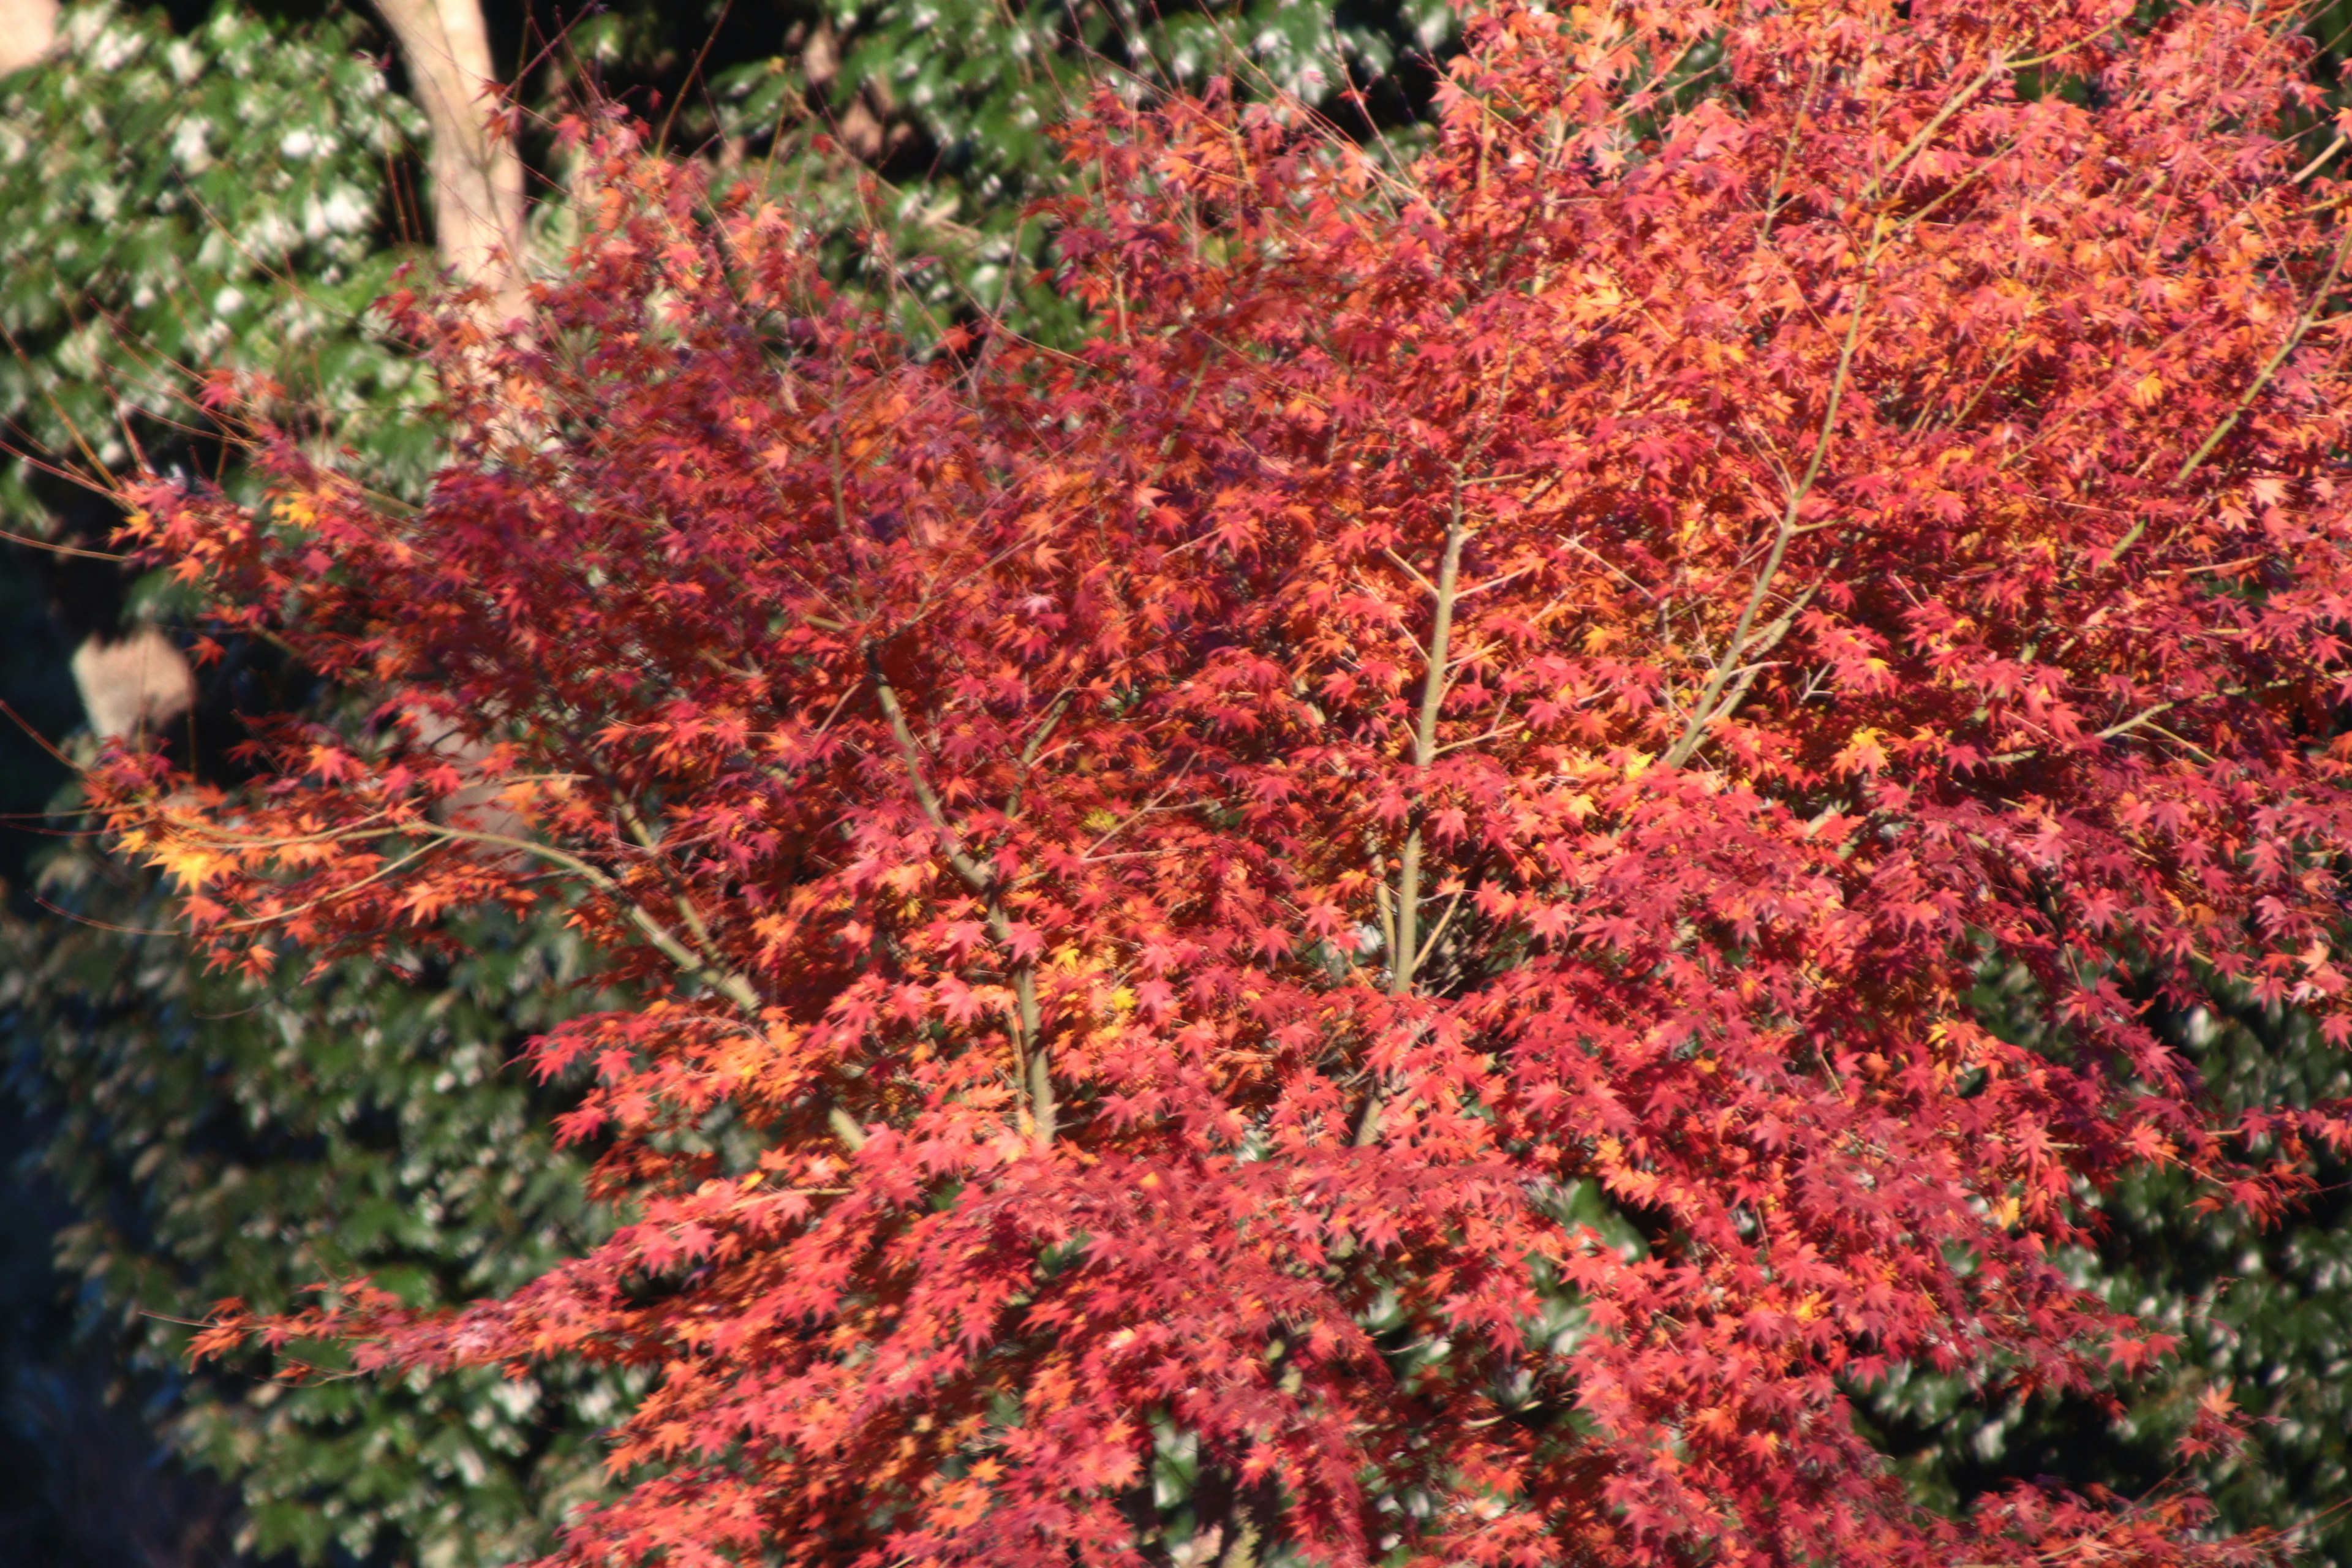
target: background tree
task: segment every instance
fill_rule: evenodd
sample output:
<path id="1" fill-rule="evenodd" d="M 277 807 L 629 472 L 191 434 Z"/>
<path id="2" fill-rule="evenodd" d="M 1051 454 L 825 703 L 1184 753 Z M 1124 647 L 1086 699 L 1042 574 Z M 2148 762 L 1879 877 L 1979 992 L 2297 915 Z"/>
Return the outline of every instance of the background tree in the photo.
<path id="1" fill-rule="evenodd" d="M 125 939 L 106 931 L 50 942 L 7 984 L 16 1027 L 41 1042 L 46 1072 L 30 1087 L 47 1126 L 45 1163 L 81 1211 L 58 1235 L 62 1264 L 83 1281 L 91 1316 L 113 1330 L 140 1383 L 170 1394 L 158 1415 L 174 1455 L 240 1483 L 250 1549 L 299 1558 L 495 1564 L 530 1556 L 549 1536 L 566 1506 L 597 1491 L 595 1431 L 617 1411 L 621 1387 L 566 1374 L 512 1383 L 489 1373 L 444 1384 L 343 1380 L 293 1391 L 257 1384 L 250 1365 L 185 1373 L 186 1303 L 222 1289 L 290 1302 L 305 1278 L 365 1268 L 414 1301 L 450 1301 L 521 1282 L 596 1233 L 581 1188 L 582 1165 L 551 1148 L 547 1123 L 567 1100 L 534 1088 L 509 1067 L 523 1038 L 582 1005 L 574 947 L 557 930 L 494 921 L 454 927 L 463 959 L 355 965 L 264 995 L 192 971 L 178 938 Z M 88 851 L 50 861 L 44 885 L 65 909 L 129 903 L 80 884 L 122 872 Z"/>
<path id="2" fill-rule="evenodd" d="M 2211 1398 L 2233 1402 L 2249 1419 L 2244 1450 L 2211 1456 L 2196 1468 L 2227 1527 L 2297 1526 L 2307 1562 L 2336 1564 L 2352 1559 L 2352 1526 L 2338 1505 L 2348 1487 L 2345 1369 L 2352 1353 L 2352 1293 L 2346 1289 L 2352 1244 L 2344 1161 L 2317 1151 L 2311 1164 L 2312 1192 L 2273 1224 L 2200 1205 L 2195 1185 L 2176 1170 L 2141 1169 L 2100 1196 L 2096 1240 L 2068 1258 L 2110 1304 L 2159 1324 L 2181 1340 L 2177 1358 L 2155 1375 L 2123 1384 L 2120 1412 L 2112 1401 L 2019 1392 L 1988 1402 L 1959 1379 L 1914 1374 L 1876 1392 L 1869 1402 L 1883 1436 L 1922 1496 L 1956 1507 L 2013 1476 L 2043 1477 L 2137 1495 L 2177 1472 L 2176 1443 Z M 2310 1107 L 2352 1099 L 2352 1068 L 2300 1012 L 2259 1004 L 2227 987 L 2196 1006 L 2155 1009 L 2154 1022 L 2232 1110 L 2281 1102 Z M 2047 1049 L 2046 1033 L 2015 1002 L 2031 980 L 2012 970 L 1992 976 L 1979 999 L 1986 1017 L 2020 1038 Z"/>
<path id="3" fill-rule="evenodd" d="M 163 21 L 95 5 L 69 11 L 43 66 L 0 85 L 0 319 L 15 352 L 0 362 L 0 409 L 11 438 L 0 503 L 11 534 L 56 539 L 70 554 L 16 548 L 9 564 L 10 704 L 41 735 L 66 737 L 80 695 L 100 733 L 162 722 L 186 733 L 199 718 L 215 761 L 226 706 L 292 700 L 271 661 L 247 649 L 215 675 L 204 714 L 188 711 L 194 684 L 163 627 L 183 619 L 165 583 L 126 578 L 104 548 L 113 512 L 67 475 L 128 468 L 134 453 L 234 478 L 190 400 L 195 368 L 220 363 L 271 374 L 368 453 L 375 470 L 415 481 L 429 460 L 419 370 L 362 321 L 402 256 L 386 239 L 387 176 L 422 121 L 355 49 L 348 23 L 290 27 L 226 9 L 184 37 Z M 329 1439 L 352 1427 L 348 1394 L 248 1408 L 242 1388 L 189 1388 L 180 1372 L 186 1297 L 238 1279 L 263 1296 L 303 1264 L 303 1244 L 343 1211 L 346 1188 L 272 1186 L 269 1160 L 220 1138 L 271 1080 L 223 1040 L 248 1008 L 131 931 L 158 923 L 146 879 L 102 868 L 83 845 L 47 854 L 46 891 L 30 893 L 27 858 L 45 839 L 10 831 L 4 1018 L 13 1067 L 64 1203 L 16 1206 L 31 1220 L 64 1208 L 89 1353 L 56 1347 L 58 1280 L 41 1265 L 57 1238 L 36 1230 L 10 1360 L 19 1370 L 12 1409 L 32 1462 L 12 1468 L 26 1561 L 103 1564 L 226 1562 L 236 1521 L 199 1488 L 150 1479 L 158 1458 L 131 1435 L 184 1405 L 196 1419 L 181 1451 L 253 1476 L 260 1498 L 296 1477 L 359 1480 L 365 1471 Z M 382 1494 L 347 1510 L 325 1488 L 294 1522 L 263 1514 L 258 1543 L 366 1538 L 386 1513 Z M 373 1403 L 374 1466 L 391 1478 L 431 1439 L 426 1401 L 390 1389 Z M 28 815 L 50 805 L 67 772 L 11 725 L 10 809 Z M 299 1148 L 308 1107 L 289 1094 L 257 1119 Z M 184 1216 L 190 1203 L 211 1203 L 217 1228 L 200 1238 Z M 408 1095 L 425 1104 L 437 1064 L 415 1061 Z M 317 1447 L 257 1443 L 270 1427 L 304 1431 Z M 412 1191 L 436 1184 L 429 1147 L 408 1173 Z M 445 1466 L 444 1501 L 467 1498 L 466 1475 Z M 502 1523 L 486 1505 L 471 1539 L 499 1540 Z M 69 1091 L 79 1097 L 65 1129 L 46 1115 Z M 224 1018 L 192 1038 L 190 1008 Z M 254 1247 L 282 1247 L 257 1272 Z"/>

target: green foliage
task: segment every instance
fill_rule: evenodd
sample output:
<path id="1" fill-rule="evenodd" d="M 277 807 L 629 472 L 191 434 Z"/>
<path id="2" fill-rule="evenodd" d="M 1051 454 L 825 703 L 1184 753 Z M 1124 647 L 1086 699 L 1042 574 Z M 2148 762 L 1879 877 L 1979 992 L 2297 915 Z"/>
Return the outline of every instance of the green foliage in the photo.
<path id="1" fill-rule="evenodd" d="M 964 200 L 984 209 L 1012 206 L 1062 174 L 1060 153 L 1050 133 L 1101 80 L 1135 90 L 1200 89 L 1212 76 L 1227 75 L 1244 93 L 1278 93 L 1325 107 L 1353 82 L 1388 78 L 1407 48 L 1435 51 L 1454 25 L 1448 6 L 1424 0 L 1343 13 L 1299 0 L 1246 0 L 1231 7 L 1150 6 L 1125 0 L 1076 7 L 1035 2 L 1015 9 L 989 0 L 881 0 L 839 8 L 833 18 L 848 44 L 828 97 L 841 110 L 862 89 L 900 107 L 932 151 L 936 174 L 955 181 Z"/>
<path id="2" fill-rule="evenodd" d="M 520 1041 L 596 998 L 578 993 L 579 945 L 551 921 L 522 926 L 485 919 L 456 932 L 457 957 L 407 952 L 308 976 L 290 971 L 262 992 L 192 966 L 178 938 L 134 936 L 119 928 L 159 924 L 163 901 L 113 861 L 79 847 L 47 859 L 41 891 L 53 905 L 109 922 L 10 931 L 0 1019 L 30 1099 L 54 1129 L 46 1162 L 84 1217 L 62 1234 L 62 1253 L 131 1366 L 160 1386 L 184 1377 L 167 1426 L 181 1453 L 243 1480 L 251 1546 L 318 1563 L 333 1553 L 451 1568 L 508 1562 L 545 1542 L 563 1507 L 595 1488 L 595 1430 L 614 1405 L 613 1386 L 573 1375 L 506 1380 L 488 1372 L 433 1382 L 353 1378 L 287 1387 L 256 1380 L 257 1366 L 184 1368 L 185 1319 L 226 1296 L 287 1306 L 308 1281 L 365 1274 L 418 1304 L 456 1302 L 509 1289 L 588 1241 L 596 1224 L 583 1197 L 583 1162 L 553 1149 L 548 1121 L 563 1099 L 513 1064 Z"/>
<path id="3" fill-rule="evenodd" d="M 713 76 L 720 130 L 753 183 L 791 196 L 798 212 L 831 230 L 833 271 L 894 292 L 906 330 L 920 342 L 949 322 L 995 316 L 1031 334 L 1062 340 L 1077 331 L 1077 318 L 1042 279 L 1048 236 L 1024 210 L 1070 177 L 1051 132 L 1103 83 L 1131 96 L 1202 88 L 1220 75 L 1245 96 L 1286 95 L 1409 151 L 1428 84 L 1404 68 L 1433 57 L 1451 37 L 1454 17 L 1444 0 L 1382 0 L 1335 9 L 1318 0 L 1244 0 L 1236 5 L 1152 5 L 1133 1 L 870 0 L 832 6 L 795 55 L 738 63 Z M 866 169 L 827 150 L 845 142 L 879 168 Z"/>
<path id="4" fill-rule="evenodd" d="M 53 1132 L 46 1161 L 82 1218 L 60 1236 L 88 1327 L 114 1347 L 180 1453 L 241 1483 L 249 1547 L 300 1558 L 470 1567 L 528 1554 L 596 1477 L 593 1436 L 612 1392 L 581 1379 L 506 1382 L 490 1373 L 425 1385 L 355 1380 L 280 1388 L 246 1366 L 184 1373 L 184 1321 L 224 1296 L 287 1302 L 309 1280 L 364 1271 L 420 1301 L 463 1300 L 526 1278 L 589 1234 L 577 1163 L 552 1151 L 547 1116 L 560 1100 L 509 1066 L 519 1042 L 564 1012 L 578 953 L 554 925 L 470 931 L 460 963 L 341 969 L 260 997 L 194 968 L 179 941 L 137 934 L 163 922 L 149 880 L 78 844 L 48 854 L 37 873 L 41 900 L 89 921 L 16 919 L 0 937 L 0 1026 L 23 1093 Z M 240 483 L 234 450 L 205 426 L 193 395 L 198 371 L 222 366 L 270 376 L 288 390 L 275 413 L 296 428 L 359 447 L 380 479 L 413 486 L 434 458 L 427 377 L 367 316 L 411 251 L 389 241 L 396 172 L 423 120 L 362 55 L 349 19 L 291 24 L 224 6 L 190 35 L 103 4 L 68 11 L 58 56 L 0 89 L 0 309 L 14 352 L 0 359 L 0 416 L 18 453 L 0 475 L 0 519 L 15 532 L 45 532 L 79 500 L 41 465 L 120 471 L 141 451 Z M 40 657 L 41 671 L 11 671 L 10 688 L 48 698 L 30 717 L 51 736 L 71 725 L 62 656 L 30 574 L 18 573 L 6 605 L 10 647 Z M 37 811 L 57 782 L 32 755 L 9 754 L 9 805 Z M 78 528 L 86 545 L 106 526 L 101 506 Z M 137 593 L 153 612 L 168 590 L 152 578 Z M 211 683 L 253 686 L 249 667 Z"/>
<path id="5" fill-rule="evenodd" d="M 416 365 L 369 328 L 368 311 L 406 252 L 384 243 L 394 163 L 422 132 L 422 118 L 354 48 L 352 24 L 337 18 L 292 27 L 225 5 L 188 37 L 173 37 L 164 19 L 100 4 L 68 8 L 56 58 L 0 83 L 0 323 L 11 351 L 0 357 L 0 430 L 50 463 L 119 471 L 134 459 L 133 442 L 157 462 L 217 462 L 209 442 L 189 440 L 194 376 L 215 367 L 268 374 L 289 389 L 288 418 L 316 423 L 331 410 L 336 440 L 362 442 L 389 464 L 415 473 L 430 458 L 431 432 L 410 418 L 425 388 Z M 21 454 L 0 468 L 0 516 L 38 529 L 57 497 Z"/>

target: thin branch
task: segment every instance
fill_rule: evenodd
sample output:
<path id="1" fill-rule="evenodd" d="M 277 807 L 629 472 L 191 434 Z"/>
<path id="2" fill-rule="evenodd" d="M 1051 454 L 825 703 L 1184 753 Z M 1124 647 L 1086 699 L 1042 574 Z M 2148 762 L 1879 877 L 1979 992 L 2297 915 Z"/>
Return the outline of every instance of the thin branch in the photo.
<path id="1" fill-rule="evenodd" d="M 1074 694 L 1072 689 L 1066 689 L 1055 697 L 1045 718 L 1022 748 L 1016 763 L 1017 773 L 1009 792 L 1006 812 L 1007 818 L 1017 817 L 1027 774 L 1037 760 L 1047 739 L 1051 736 L 1066 710 Z"/>
<path id="2" fill-rule="evenodd" d="M 375 872 L 357 882 L 342 887 L 290 909 L 266 915 L 221 922 L 220 930 L 247 930 L 280 924 L 322 906 L 354 895 L 368 887 L 383 881 L 431 851 L 433 846 L 427 845 L 386 864 Z"/>
<path id="3" fill-rule="evenodd" d="M 424 825 L 418 831 L 438 838 L 468 842 L 533 855 L 578 874 L 599 891 L 620 901 L 625 914 L 656 947 L 681 971 L 709 985 L 754 1018 L 761 1016 L 765 1003 L 749 979 L 695 951 L 633 900 L 619 880 L 592 863 L 541 842 L 445 825 Z"/>
<path id="4" fill-rule="evenodd" d="M 1102 847 L 1144 816 L 1162 811 L 1181 811 L 1192 809 L 1196 802 L 1185 802 L 1174 806 L 1161 805 L 1189 773 L 1192 761 L 1189 757 L 1174 779 L 1150 801 L 1116 823 L 1090 845 L 1081 857 L 1082 861 L 1092 861 Z"/>
<path id="5" fill-rule="evenodd" d="M 1438 727 L 1449 678 L 1448 655 L 1454 614 L 1459 597 L 1460 558 L 1472 532 L 1464 521 L 1458 484 L 1450 514 L 1434 596 L 1432 629 L 1414 737 L 1414 768 L 1423 773 L 1439 757 Z M 1383 879 L 1381 889 L 1384 916 L 1392 923 L 1390 994 L 1399 999 L 1411 994 L 1423 946 L 1417 931 L 1423 840 L 1418 822 L 1408 832 L 1401 852 L 1394 897 L 1389 898 Z M 1379 1135 L 1383 1093 L 1377 1086 L 1369 1096 L 1357 1127 L 1355 1141 L 1358 1147 L 1369 1146 Z"/>
<path id="6" fill-rule="evenodd" d="M 1539 569 L 1538 565 L 1531 564 L 1481 583 L 1461 591 L 1456 599 L 1465 599 L 1474 595 L 1507 584 Z"/>
<path id="7" fill-rule="evenodd" d="M 1916 156 L 1954 114 L 2011 64 L 2004 56 L 1996 53 L 1981 73 L 1949 97 L 1924 126 L 1909 141 L 1883 173 L 1873 177 L 1870 196 L 1874 201 L 1888 178 L 1898 176 L 1912 159 Z"/>
<path id="8" fill-rule="evenodd" d="M 922 752 L 908 725 L 895 689 L 885 674 L 877 654 L 869 647 L 866 658 L 880 706 L 908 771 L 911 786 L 920 808 L 938 835 L 950 865 L 973 893 L 984 897 L 991 896 L 996 880 L 992 870 L 970 856 L 922 768 Z"/>
<path id="9" fill-rule="evenodd" d="M 719 992 L 752 1020 L 764 1023 L 764 1003 L 747 977 L 694 951 L 630 897 L 616 879 L 584 859 L 541 842 L 443 825 L 429 825 L 422 830 L 440 839 L 477 843 L 534 856 L 571 871 L 620 904 L 625 916 L 666 958 L 683 973 Z M 855 1154 L 866 1142 L 866 1132 L 830 1095 L 824 1095 L 828 1128 Z"/>
<path id="10" fill-rule="evenodd" d="M 1869 286 L 1867 276 L 1858 287 L 1813 448 L 1802 476 L 1790 489 L 1769 552 L 1726 647 L 1716 661 L 1698 699 L 1693 705 L 1683 733 L 1663 758 L 1665 766 L 1677 768 L 1697 751 L 1709 726 L 1731 710 L 1717 704 L 1750 652 L 1748 637 L 1770 592 L 1790 544 L 1798 535 L 1798 520 L 1803 503 L 1819 479 L 1833 439 L 1837 417 L 1858 344 Z"/>
<path id="11" fill-rule="evenodd" d="M 1461 904 L 1467 889 L 1465 884 L 1453 894 L 1422 945 L 1423 954 L 1435 951 L 1448 930 Z"/>
<path id="12" fill-rule="evenodd" d="M 1486 742 L 1497 739 L 1510 732 L 1514 726 L 1507 723 L 1476 735 L 1448 742 L 1437 748 L 1437 754 L 1441 756 L 1460 750 L 1481 744 Z"/>
<path id="13" fill-rule="evenodd" d="M 2352 243 L 2352 227 L 2347 227 L 2337 243 L 2326 273 L 2292 332 L 2263 366 L 2228 415 L 2213 429 L 2173 477 L 2174 486 L 2183 484 L 2226 438 L 2287 359 L 2309 332 L 2342 269 Z M 2143 518 L 2108 554 L 2112 565 L 2145 530 Z"/>
<path id="14" fill-rule="evenodd" d="M 2151 727 L 2150 721 L 2175 706 L 2174 702 L 2168 700 L 2154 705 L 2129 718 L 2098 731 L 2094 738 L 2102 741 L 2114 739 L 2142 727 Z"/>
<path id="15" fill-rule="evenodd" d="M 2347 137 L 2339 132 L 2329 144 L 2301 169 L 2289 177 L 2289 184 L 2299 184 L 2316 173 L 2347 145 Z"/>
<path id="16" fill-rule="evenodd" d="M 2174 732 L 2153 722 L 2156 716 L 2170 710 L 2176 703 L 2168 700 L 2157 704 L 2094 733 L 2090 740 L 2102 741 L 2116 739 L 2140 729 L 2147 729 L 2164 736 L 2210 762 L 2210 754 Z M 1992 754 L 1986 761 L 1997 764 L 2006 764 L 2039 756 L 2042 747 L 2032 747 L 2016 751 Z"/>
<path id="17" fill-rule="evenodd" d="M 0 542 L 9 542 L 57 555 L 116 563 L 127 562 L 133 558 L 130 554 L 90 550 L 47 541 L 0 529 Z"/>
<path id="18" fill-rule="evenodd" d="M 1439 595 L 1440 589 L 1409 562 L 1391 548 L 1383 546 L 1382 552 L 1391 562 L 1410 576 L 1416 584 L 1433 597 Z"/>
<path id="19" fill-rule="evenodd" d="M 972 892 L 987 900 L 987 920 L 992 937 L 1011 954 L 1015 933 L 994 872 L 970 855 L 924 773 L 921 751 L 908 723 L 902 707 L 874 650 L 869 647 L 866 657 L 879 702 L 904 760 L 920 808 L 938 834 L 950 865 Z M 1051 1145 L 1055 1132 L 1056 1105 L 1048 1057 L 1042 1039 L 1042 1012 L 1036 996 L 1034 963 L 1020 960 L 1010 966 L 1016 1005 L 1015 1067 L 1025 1090 L 1035 1137 L 1041 1148 Z"/>

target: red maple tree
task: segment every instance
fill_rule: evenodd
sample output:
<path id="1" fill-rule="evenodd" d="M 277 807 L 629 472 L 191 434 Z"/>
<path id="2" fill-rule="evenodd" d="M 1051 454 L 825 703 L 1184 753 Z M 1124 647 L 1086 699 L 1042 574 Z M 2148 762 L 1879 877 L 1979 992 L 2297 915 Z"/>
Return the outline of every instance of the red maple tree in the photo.
<path id="1" fill-rule="evenodd" d="M 97 781 L 123 841 L 180 874 L 194 922 L 226 957 L 368 947 L 454 906 L 562 900 L 643 1004 L 538 1041 L 540 1068 L 593 1067 L 570 1133 L 599 1140 L 618 1233 L 511 1298 L 426 1316 L 354 1282 L 291 1321 L 225 1314 L 210 1339 L 337 1337 L 377 1367 L 589 1358 L 646 1368 L 650 1390 L 614 1431 L 617 1499 L 578 1516 L 565 1562 L 1007 1563 L 1245 1561 L 1649 1564 L 2178 1562 L 2260 1550 L 2197 1541 L 2189 1501 L 2111 1506 L 2021 1491 L 1955 1521 L 1914 1507 L 1852 1420 L 1852 1392 L 1905 1367 L 2082 1391 L 2163 1353 L 2165 1340 L 2077 1289 L 2062 1266 L 2105 1183 L 2135 1162 L 2176 1162 L 2257 1208 L 2291 1197 L 2305 1140 L 2345 1141 L 2337 1113 L 2280 1107 L 2223 1121 L 2158 1023 L 2224 990 L 2313 1011 L 2339 1042 L 2351 563 L 2341 184 L 2285 134 L 2313 115 L 2296 5 L 2180 4 L 2152 22 L 2113 0 L 1654 4 L 1474 16 L 1433 151 L 1399 174 L 1274 107 L 1099 102 L 1069 135 L 1091 193 L 1060 211 L 1067 280 L 1099 328 L 1075 353 L 962 331 L 925 358 L 824 285 L 793 217 L 608 140 L 573 262 L 525 340 L 487 345 L 462 314 L 437 326 L 457 451 L 422 511 L 400 510 L 285 446 L 264 508 L 160 482 L 141 492 L 137 535 L 373 706 L 369 723 L 268 729 L 264 783 L 224 795 L 125 752 Z M 1998 1038 L 1967 1000 L 1989 963 L 2031 973 L 2048 1042 Z M 1194 1541 L 1161 1530 L 1153 1463 L 1196 1455 Z"/>

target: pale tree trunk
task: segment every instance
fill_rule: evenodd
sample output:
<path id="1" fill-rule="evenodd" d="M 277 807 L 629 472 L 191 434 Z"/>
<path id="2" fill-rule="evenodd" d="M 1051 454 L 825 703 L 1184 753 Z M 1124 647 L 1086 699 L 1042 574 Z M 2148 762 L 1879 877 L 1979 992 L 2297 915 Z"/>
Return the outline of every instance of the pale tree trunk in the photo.
<path id="1" fill-rule="evenodd" d="M 0 0 L 0 75 L 5 75 L 38 61 L 55 42 L 58 12 L 58 0 Z"/>
<path id="2" fill-rule="evenodd" d="M 85 639 L 72 657 L 69 668 L 81 695 L 91 730 L 103 740 L 158 731 L 192 707 L 196 694 L 194 674 L 184 655 L 155 626 L 142 626 L 120 641 L 107 641 L 95 635 Z"/>
<path id="3" fill-rule="evenodd" d="M 432 142 L 429 163 L 438 254 L 461 285 L 481 284 L 490 289 L 499 325 L 522 310 L 523 174 L 512 142 L 489 131 L 495 78 L 479 0 L 377 0 L 377 9 L 395 38 L 409 74 L 415 97 L 429 121 Z"/>
<path id="4" fill-rule="evenodd" d="M 479 0 L 375 0 L 377 10 L 394 34 L 408 70 L 413 95 L 427 118 L 432 140 L 430 163 L 437 254 L 461 287 L 481 285 L 491 294 L 483 324 L 494 331 L 507 329 L 526 309 L 523 170 L 511 138 L 492 132 L 490 120 L 497 86 Z M 475 783 L 443 803 L 442 818 L 499 836 L 523 837 L 526 825 L 496 805 L 497 786 Z M 460 735 L 444 720 L 420 726 L 426 748 L 444 751 L 462 775 L 478 781 L 488 743 Z"/>

